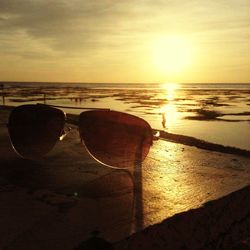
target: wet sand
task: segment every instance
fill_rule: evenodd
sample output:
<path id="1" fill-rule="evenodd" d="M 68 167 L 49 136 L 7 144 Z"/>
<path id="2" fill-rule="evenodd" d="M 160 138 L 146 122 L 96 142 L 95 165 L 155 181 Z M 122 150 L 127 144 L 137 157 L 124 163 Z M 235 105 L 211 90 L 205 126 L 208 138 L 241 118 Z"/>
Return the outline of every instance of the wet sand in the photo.
<path id="1" fill-rule="evenodd" d="M 183 235 L 176 235 L 175 231 L 169 228 L 156 235 L 163 226 L 181 213 L 195 214 L 194 209 L 202 208 L 206 202 L 216 200 L 229 194 L 226 205 L 216 209 L 222 212 L 230 205 L 230 198 L 235 203 L 231 193 L 249 185 L 250 181 L 250 160 L 248 156 L 237 155 L 230 151 L 230 154 L 201 149 L 196 147 L 182 144 L 181 139 L 178 143 L 171 141 L 165 136 L 165 140 L 159 140 L 154 143 L 148 156 L 141 166 L 132 166 L 126 171 L 113 170 L 98 163 L 89 156 L 80 142 L 77 129 L 74 125 L 70 124 L 72 131 L 63 141 L 59 142 L 55 147 L 45 158 L 38 162 L 22 160 L 12 151 L 5 125 L 9 110 L 0 107 L 0 199 L 1 205 L 0 248 L 13 249 L 73 249 L 83 241 L 89 238 L 94 230 L 100 231 L 100 236 L 110 242 L 117 249 L 133 249 L 142 238 L 140 231 L 146 229 L 143 240 L 149 244 L 139 249 L 151 249 L 152 237 L 145 237 L 145 234 L 154 235 L 154 239 L 159 243 L 164 239 L 170 239 L 174 235 L 177 241 L 183 240 Z M 243 213 L 237 212 L 237 220 L 249 221 L 250 208 L 244 204 L 245 199 L 239 199 L 237 206 L 246 208 Z M 249 197 L 249 188 L 243 192 L 245 197 Z M 186 235 L 192 235 L 188 228 L 184 229 Z M 222 228 L 216 235 L 222 234 L 227 229 Z M 247 235 L 241 234 L 244 239 L 236 238 L 237 242 L 245 239 Z M 122 240 L 131 235 L 127 243 Z M 217 236 L 211 239 L 215 241 L 221 239 Z M 149 226 L 156 228 L 151 233 Z M 234 218 L 231 214 L 226 214 L 228 218 Z M 234 219 L 229 224 L 235 224 Z M 250 228 L 249 223 L 245 228 Z M 74 115 L 70 118 L 74 121 Z M 236 214 L 233 208 L 231 211 Z"/>

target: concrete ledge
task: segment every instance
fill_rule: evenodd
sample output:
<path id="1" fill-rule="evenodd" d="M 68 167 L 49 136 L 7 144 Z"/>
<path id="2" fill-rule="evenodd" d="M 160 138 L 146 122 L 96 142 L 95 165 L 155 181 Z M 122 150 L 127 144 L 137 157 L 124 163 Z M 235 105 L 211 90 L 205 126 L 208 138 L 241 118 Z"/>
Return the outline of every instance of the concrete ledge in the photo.
<path id="1" fill-rule="evenodd" d="M 250 235 L 250 185 L 240 190 L 232 193 L 231 194 L 214 201 L 207 202 L 200 208 L 178 214 L 166 220 L 159 224 L 151 226 L 140 232 L 134 234 L 126 239 L 115 244 L 113 249 L 131 249 L 148 249 L 152 250 L 155 249 L 159 250 L 174 249 L 250 249 L 249 241 L 244 243 L 244 242 Z"/>
<path id="2" fill-rule="evenodd" d="M 17 250 L 45 250 L 71 250 L 87 242 L 94 243 L 102 237 L 112 248 L 120 249 L 228 249 L 235 244 L 247 238 L 249 231 L 250 158 L 245 156 L 205 150 L 195 147 L 163 140 L 159 140 L 155 142 L 143 164 L 136 166 L 132 165 L 128 171 L 118 171 L 104 167 L 92 159 L 80 144 L 77 128 L 72 125 L 71 133 L 62 141 L 57 143 L 53 150 L 45 157 L 38 161 L 28 161 L 16 156 L 11 147 L 6 126 L 8 111 L 0 109 L 0 236 L 0 249 Z M 94 237 L 93 233 L 96 229 L 99 233 Z M 101 248 L 82 248 L 86 249 L 103 249 Z"/>

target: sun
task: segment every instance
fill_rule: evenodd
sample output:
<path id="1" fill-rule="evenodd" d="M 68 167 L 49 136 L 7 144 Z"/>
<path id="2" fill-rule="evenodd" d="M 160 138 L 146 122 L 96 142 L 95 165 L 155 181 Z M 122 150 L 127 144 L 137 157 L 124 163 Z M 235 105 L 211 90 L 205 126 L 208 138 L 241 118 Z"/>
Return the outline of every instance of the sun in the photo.
<path id="1" fill-rule="evenodd" d="M 155 39 L 152 45 L 153 58 L 153 62 L 157 70 L 162 72 L 171 74 L 172 73 L 179 73 L 187 69 L 191 63 L 193 59 L 193 51 L 192 44 L 190 40 L 184 37 L 178 36 L 166 36 Z"/>

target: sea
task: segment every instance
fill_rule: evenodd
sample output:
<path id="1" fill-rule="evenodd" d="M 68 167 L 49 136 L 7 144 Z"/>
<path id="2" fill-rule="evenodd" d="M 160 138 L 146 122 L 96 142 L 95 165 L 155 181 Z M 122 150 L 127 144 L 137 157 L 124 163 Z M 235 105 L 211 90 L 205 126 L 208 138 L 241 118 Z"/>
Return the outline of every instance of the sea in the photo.
<path id="1" fill-rule="evenodd" d="M 206 141 L 219 144 L 243 149 L 250 150 L 250 83 L 158 83 L 73 83 L 27 82 L 2 82 L 0 84 L 0 105 L 18 106 L 23 104 L 40 103 L 65 106 L 70 108 L 61 108 L 67 113 L 78 114 L 84 111 L 76 108 L 107 108 L 136 115 L 146 120 L 154 129 L 166 131 L 172 133 L 190 136 Z"/>

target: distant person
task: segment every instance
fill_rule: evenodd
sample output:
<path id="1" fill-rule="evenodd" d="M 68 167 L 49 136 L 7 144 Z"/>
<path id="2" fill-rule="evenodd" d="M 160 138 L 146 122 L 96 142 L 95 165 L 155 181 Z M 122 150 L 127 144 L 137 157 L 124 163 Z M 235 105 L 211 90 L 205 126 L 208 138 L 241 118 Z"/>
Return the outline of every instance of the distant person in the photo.
<path id="1" fill-rule="evenodd" d="M 165 130 L 166 128 L 166 114 L 164 113 L 162 113 L 162 125 Z"/>

